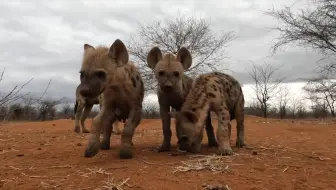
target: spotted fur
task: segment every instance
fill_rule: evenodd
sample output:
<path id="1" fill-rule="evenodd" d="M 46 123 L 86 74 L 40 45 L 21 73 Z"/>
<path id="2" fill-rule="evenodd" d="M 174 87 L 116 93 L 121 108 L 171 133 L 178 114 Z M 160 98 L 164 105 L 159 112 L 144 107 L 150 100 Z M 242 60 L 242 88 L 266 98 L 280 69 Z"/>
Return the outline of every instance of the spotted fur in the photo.
<path id="1" fill-rule="evenodd" d="M 218 154 L 225 155 L 231 155 L 233 152 L 230 146 L 230 142 L 231 128 L 230 121 L 236 118 L 237 124 L 237 130 L 236 147 L 242 147 L 245 145 L 244 140 L 244 97 L 241 86 L 237 80 L 226 74 L 218 72 L 210 72 L 212 73 L 202 74 L 196 78 L 188 95 L 180 111 L 175 112 L 171 112 L 171 115 L 175 117 L 177 123 L 179 123 L 180 131 L 180 135 L 179 139 L 180 145 L 180 149 L 192 152 L 199 152 L 200 150 L 203 133 L 204 122 L 209 111 L 212 111 L 216 113 L 218 121 L 218 128 L 216 134 L 219 145 L 218 150 Z"/>

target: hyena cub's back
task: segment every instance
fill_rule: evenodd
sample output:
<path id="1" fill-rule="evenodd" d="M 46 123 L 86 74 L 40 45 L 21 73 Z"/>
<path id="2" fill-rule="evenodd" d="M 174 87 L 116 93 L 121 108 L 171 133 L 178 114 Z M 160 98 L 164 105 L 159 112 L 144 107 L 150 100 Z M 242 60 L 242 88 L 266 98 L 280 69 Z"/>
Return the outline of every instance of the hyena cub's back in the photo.
<path id="1" fill-rule="evenodd" d="M 218 72 L 213 72 L 201 75 L 195 79 L 192 87 L 182 107 L 180 112 L 173 113 L 177 121 L 181 123 L 181 136 L 179 140 L 183 143 L 181 148 L 186 150 L 199 151 L 202 137 L 203 124 L 209 110 L 216 113 L 219 124 L 216 135 L 219 146 L 218 154 L 231 155 L 232 151 L 229 140 L 230 134 L 230 121 L 236 118 L 237 124 L 237 136 L 236 145 L 240 147 L 244 146 L 244 97 L 241 86 L 237 80 L 226 74 Z"/>

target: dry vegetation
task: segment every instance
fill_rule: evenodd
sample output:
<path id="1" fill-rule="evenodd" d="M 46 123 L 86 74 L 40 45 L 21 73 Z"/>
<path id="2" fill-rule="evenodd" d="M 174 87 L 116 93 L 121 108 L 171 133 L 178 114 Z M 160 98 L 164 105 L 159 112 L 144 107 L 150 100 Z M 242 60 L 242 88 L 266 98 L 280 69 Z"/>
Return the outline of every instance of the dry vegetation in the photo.
<path id="1" fill-rule="evenodd" d="M 234 148 L 235 154 L 230 157 L 213 155 L 214 150 L 203 146 L 202 155 L 192 155 L 180 152 L 156 153 L 151 150 L 160 143 L 162 136 L 160 117 L 157 106 L 153 104 L 143 104 L 143 119 L 135 134 L 134 140 L 135 158 L 127 161 L 117 159 L 116 154 L 120 136 L 111 136 L 112 150 L 101 151 L 98 156 L 87 160 L 82 155 L 87 139 L 87 134 L 76 134 L 72 132 L 73 120 L 73 103 L 64 98 L 57 100 L 46 99 L 44 95 L 51 85 L 51 80 L 41 96 L 34 97 L 29 93 L 20 92 L 32 79 L 7 91 L 0 91 L 0 158 L 2 162 L 0 166 L 0 189 L 7 189 L 177 189 L 335 189 L 336 166 L 336 125 L 333 119 L 335 115 L 336 92 L 334 79 L 335 65 L 334 58 L 329 64 L 320 66 L 316 78 L 308 79 L 304 89 L 307 96 L 294 100 L 288 89 L 281 84 L 287 80 L 278 76 L 281 67 L 268 64 L 254 64 L 250 74 L 254 84 L 255 98 L 245 109 L 246 118 L 246 140 L 249 146 L 240 150 Z M 147 92 L 152 92 L 156 85 L 153 74 L 145 65 L 147 50 L 154 46 L 160 46 L 163 50 L 176 53 L 181 46 L 187 47 L 195 58 L 194 64 L 187 73 L 192 76 L 212 70 L 224 70 L 225 48 L 235 37 L 232 31 L 217 33 L 211 30 L 210 24 L 205 19 L 198 19 L 182 15 L 174 20 L 156 21 L 148 25 L 140 25 L 137 36 L 132 36 L 128 44 L 130 53 L 139 61 Z M 273 48 L 274 53 L 280 48 L 288 44 L 294 44 L 304 47 L 312 47 L 317 50 L 326 58 L 333 58 L 336 50 L 335 38 L 336 34 L 336 1 L 330 0 L 313 1 L 317 6 L 313 11 L 305 10 L 294 14 L 289 7 L 279 10 L 268 11 L 267 15 L 278 19 L 280 25 L 274 29 L 281 32 Z M 308 100 L 311 106 L 308 110 L 304 105 L 302 100 Z M 0 85 L 4 80 L 5 68 L 0 74 Z M 92 110 L 90 117 L 94 117 L 98 111 Z M 173 143 L 177 139 L 173 134 Z M 86 123 L 92 123 L 89 118 Z"/>

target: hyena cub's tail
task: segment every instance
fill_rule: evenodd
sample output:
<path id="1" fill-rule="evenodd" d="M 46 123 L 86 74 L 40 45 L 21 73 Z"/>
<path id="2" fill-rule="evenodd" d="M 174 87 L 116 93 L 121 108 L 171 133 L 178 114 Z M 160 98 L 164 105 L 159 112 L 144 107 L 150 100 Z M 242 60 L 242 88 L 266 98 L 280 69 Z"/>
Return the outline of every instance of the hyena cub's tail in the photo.
<path id="1" fill-rule="evenodd" d="M 74 113 L 75 115 L 78 107 L 78 103 L 77 100 L 76 100 L 74 108 Z"/>

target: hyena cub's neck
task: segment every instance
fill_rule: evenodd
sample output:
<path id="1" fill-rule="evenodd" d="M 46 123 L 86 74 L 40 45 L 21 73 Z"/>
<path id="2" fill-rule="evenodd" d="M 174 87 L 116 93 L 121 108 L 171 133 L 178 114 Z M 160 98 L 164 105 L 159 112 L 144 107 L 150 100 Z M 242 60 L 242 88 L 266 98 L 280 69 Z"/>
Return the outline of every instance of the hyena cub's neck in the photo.
<path id="1" fill-rule="evenodd" d="M 181 108 L 181 112 L 186 111 L 190 111 L 194 112 L 197 116 L 198 120 L 196 125 L 200 125 L 204 123 L 204 121 L 207 116 L 208 111 L 210 107 L 210 103 L 207 97 L 205 90 L 205 85 L 196 80 L 190 89 L 188 94 Z"/>
<path id="2" fill-rule="evenodd" d="M 182 78 L 182 92 L 184 97 L 186 97 L 188 94 L 192 86 L 193 80 L 192 78 L 184 74 Z"/>

